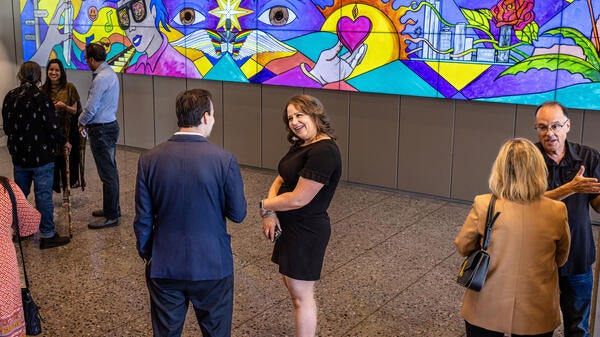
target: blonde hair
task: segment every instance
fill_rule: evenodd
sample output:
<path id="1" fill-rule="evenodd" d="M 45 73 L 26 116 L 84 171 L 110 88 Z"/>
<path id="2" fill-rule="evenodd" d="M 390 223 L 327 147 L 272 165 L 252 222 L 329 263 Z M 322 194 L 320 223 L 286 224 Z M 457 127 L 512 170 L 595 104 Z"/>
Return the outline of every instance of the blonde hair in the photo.
<path id="1" fill-rule="evenodd" d="M 514 201 L 531 201 L 539 199 L 542 197 L 547 188 L 547 179 L 548 171 L 543 156 L 537 147 L 529 140 L 522 138 L 516 138 L 510 140 L 503 144 L 493 165 L 489 179 L 489 187 L 492 193 L 499 198 Z"/>

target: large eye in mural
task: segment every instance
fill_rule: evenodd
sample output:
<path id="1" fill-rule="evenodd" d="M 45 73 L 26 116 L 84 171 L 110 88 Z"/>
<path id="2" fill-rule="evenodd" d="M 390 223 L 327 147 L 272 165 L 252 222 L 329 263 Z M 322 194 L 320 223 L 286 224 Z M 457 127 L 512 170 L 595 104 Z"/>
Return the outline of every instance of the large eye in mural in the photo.
<path id="1" fill-rule="evenodd" d="M 295 13 L 287 7 L 281 6 L 274 6 L 264 11 L 258 18 L 259 21 L 269 25 L 276 26 L 283 26 L 289 24 L 294 21 L 297 17 Z"/>
<path id="2" fill-rule="evenodd" d="M 192 25 L 199 23 L 205 20 L 205 16 L 198 11 L 191 8 L 184 8 L 179 12 L 179 16 L 177 16 L 172 20 L 176 23 L 183 26 Z"/>

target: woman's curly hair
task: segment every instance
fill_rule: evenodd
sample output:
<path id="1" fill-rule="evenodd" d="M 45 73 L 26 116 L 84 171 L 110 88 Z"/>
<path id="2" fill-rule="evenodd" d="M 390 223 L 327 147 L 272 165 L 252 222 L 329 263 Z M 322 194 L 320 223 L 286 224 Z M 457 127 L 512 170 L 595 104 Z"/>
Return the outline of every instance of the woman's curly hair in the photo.
<path id="1" fill-rule="evenodd" d="M 325 112 L 323 105 L 317 98 L 309 95 L 298 95 L 293 97 L 288 101 L 283 110 L 283 120 L 287 133 L 287 140 L 293 145 L 300 145 L 303 141 L 297 137 L 290 128 L 288 119 L 287 108 L 289 105 L 293 105 L 298 110 L 314 119 L 317 127 L 317 134 L 324 134 L 335 140 L 335 131 L 330 122 L 330 118 Z"/>

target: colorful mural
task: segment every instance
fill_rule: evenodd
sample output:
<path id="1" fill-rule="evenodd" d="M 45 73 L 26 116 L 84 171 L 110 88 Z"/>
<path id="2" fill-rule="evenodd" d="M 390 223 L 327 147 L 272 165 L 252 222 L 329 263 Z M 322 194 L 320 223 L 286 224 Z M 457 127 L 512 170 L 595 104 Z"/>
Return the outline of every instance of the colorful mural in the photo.
<path id="1" fill-rule="evenodd" d="M 45 65 L 49 58 L 60 58 L 69 69 L 87 69 L 83 51 L 87 43 L 99 42 L 107 49 L 109 63 L 117 72 L 328 89 L 535 105 L 547 100 L 559 100 L 568 107 L 600 110 L 600 1 L 593 0 L 298 0 L 21 0 L 20 4 L 24 58 Z"/>

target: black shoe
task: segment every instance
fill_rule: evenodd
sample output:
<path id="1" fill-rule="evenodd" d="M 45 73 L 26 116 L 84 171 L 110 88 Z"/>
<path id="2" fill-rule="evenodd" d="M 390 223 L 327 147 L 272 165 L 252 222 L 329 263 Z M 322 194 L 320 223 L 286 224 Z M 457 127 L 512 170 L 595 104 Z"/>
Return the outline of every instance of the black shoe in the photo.
<path id="1" fill-rule="evenodd" d="M 119 225 L 119 219 L 117 218 L 115 219 L 111 219 L 99 220 L 88 224 L 88 228 L 91 229 L 99 229 L 117 226 Z"/>
<path id="2" fill-rule="evenodd" d="M 21 236 L 21 241 L 24 241 L 28 239 L 33 237 L 33 234 L 32 234 L 25 236 Z M 18 239 L 16 234 L 15 233 L 12 237 L 12 241 L 16 243 L 17 241 L 18 243 Z"/>
<path id="3" fill-rule="evenodd" d="M 57 234 L 59 233 L 55 233 L 53 237 L 47 238 L 40 238 L 40 249 L 45 249 L 52 248 L 65 245 L 69 243 L 71 238 L 67 237 L 62 237 Z"/>
<path id="4" fill-rule="evenodd" d="M 104 217 L 104 211 L 101 209 L 97 210 L 95 210 L 92 212 L 92 216 L 97 217 Z"/>

